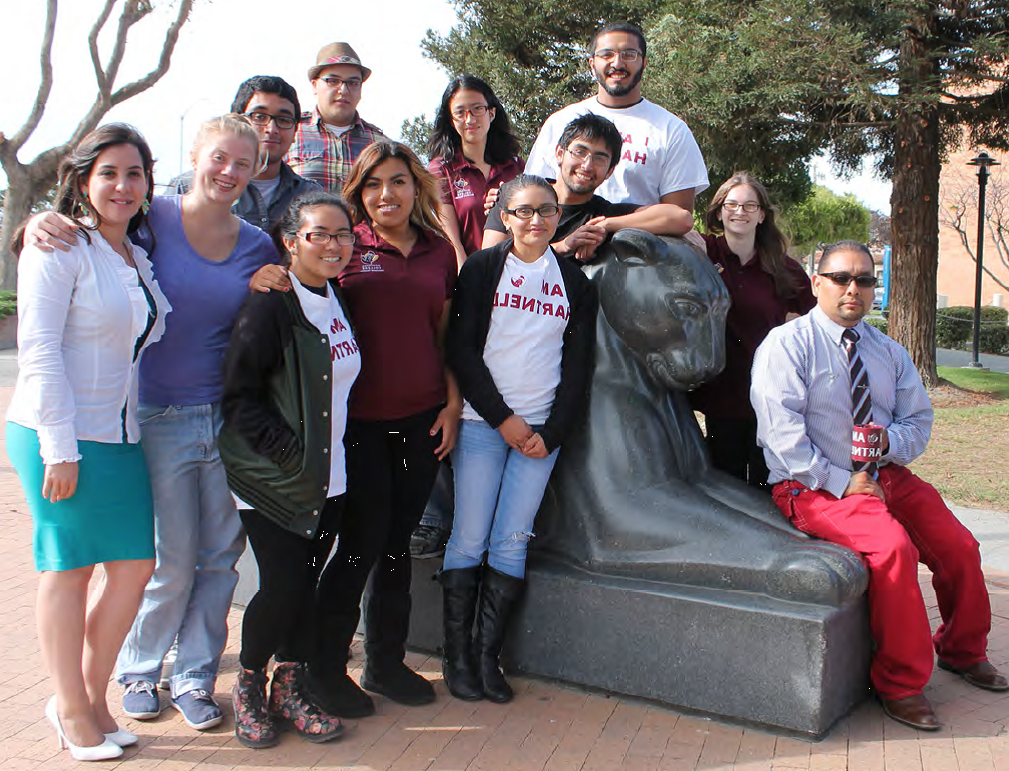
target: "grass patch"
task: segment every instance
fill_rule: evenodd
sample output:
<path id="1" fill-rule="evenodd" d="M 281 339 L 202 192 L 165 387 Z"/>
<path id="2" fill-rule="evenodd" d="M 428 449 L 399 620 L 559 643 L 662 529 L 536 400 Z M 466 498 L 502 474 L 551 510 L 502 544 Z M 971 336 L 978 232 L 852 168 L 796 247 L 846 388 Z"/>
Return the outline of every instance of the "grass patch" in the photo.
<path id="1" fill-rule="evenodd" d="M 925 454 L 913 464 L 913 471 L 936 487 L 945 499 L 964 506 L 1009 512 L 1009 454 L 1005 451 L 1009 432 L 1009 375 L 959 368 L 939 367 L 940 377 L 959 387 L 992 395 L 987 404 L 967 407 L 941 407 L 936 409 L 931 441 Z"/>
<path id="2" fill-rule="evenodd" d="M 940 378 L 948 381 L 958 387 L 968 390 L 989 393 L 1001 399 L 1009 399 L 1009 374 L 958 367 L 937 367 Z"/>
<path id="3" fill-rule="evenodd" d="M 16 298 L 16 292 L 13 290 L 0 291 L 0 319 L 11 315 L 15 315 L 17 311 Z"/>

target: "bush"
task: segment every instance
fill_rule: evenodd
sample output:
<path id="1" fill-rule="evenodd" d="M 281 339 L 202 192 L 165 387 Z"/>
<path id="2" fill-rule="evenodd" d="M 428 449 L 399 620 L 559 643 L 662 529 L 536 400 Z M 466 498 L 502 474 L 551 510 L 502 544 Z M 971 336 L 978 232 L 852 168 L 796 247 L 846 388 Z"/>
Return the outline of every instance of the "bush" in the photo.
<path id="1" fill-rule="evenodd" d="M 865 316 L 865 322 L 870 326 L 880 331 L 884 334 L 888 334 L 888 323 L 887 319 L 880 316 Z"/>
<path id="2" fill-rule="evenodd" d="M 12 290 L 0 291 L 0 318 L 4 318 L 8 316 L 16 314 L 17 310 L 16 301 L 16 292 Z"/>
<path id="3" fill-rule="evenodd" d="M 963 306 L 955 306 L 937 310 L 936 327 L 936 345 L 941 348 L 960 349 L 971 349 L 973 336 L 973 307 Z M 979 338 L 979 347 L 982 352 L 995 354 L 1009 353 L 1009 327 L 1007 323 L 1009 311 L 1005 308 L 991 306 L 981 308 L 981 328 Z"/>

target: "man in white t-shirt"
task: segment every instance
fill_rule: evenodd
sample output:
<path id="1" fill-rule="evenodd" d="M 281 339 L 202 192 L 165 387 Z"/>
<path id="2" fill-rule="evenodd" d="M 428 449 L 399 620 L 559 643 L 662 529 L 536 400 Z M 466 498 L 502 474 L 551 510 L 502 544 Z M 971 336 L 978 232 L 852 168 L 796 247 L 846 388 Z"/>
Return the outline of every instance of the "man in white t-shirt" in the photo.
<path id="1" fill-rule="evenodd" d="M 641 205 L 671 203 L 692 213 L 695 194 L 708 188 L 708 178 L 702 155 L 692 134 L 683 120 L 641 96 L 641 81 L 646 63 L 646 42 L 640 28 L 625 22 L 614 22 L 601 27 L 594 36 L 590 45 L 589 63 L 598 85 L 597 94 L 589 99 L 568 106 L 550 116 L 544 124 L 526 162 L 526 172 L 552 179 L 558 178 L 555 156 L 555 149 L 565 126 L 575 117 L 588 112 L 608 118 L 618 127 L 623 139 L 623 149 L 619 163 L 613 173 L 595 192 L 612 203 L 635 203 Z"/>

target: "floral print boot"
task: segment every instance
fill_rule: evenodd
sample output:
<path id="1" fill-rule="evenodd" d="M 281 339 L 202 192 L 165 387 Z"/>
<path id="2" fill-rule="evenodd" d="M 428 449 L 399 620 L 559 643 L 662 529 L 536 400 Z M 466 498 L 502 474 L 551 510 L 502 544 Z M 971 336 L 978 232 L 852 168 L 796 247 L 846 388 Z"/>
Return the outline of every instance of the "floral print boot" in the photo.
<path id="1" fill-rule="evenodd" d="M 236 737 L 241 744 L 250 748 L 265 748 L 275 746 L 279 740 L 277 731 L 267 709 L 266 694 L 267 677 L 264 671 L 257 671 L 240 668 L 233 690 L 233 704 L 235 716 L 235 729 Z"/>
<path id="2" fill-rule="evenodd" d="M 308 696 L 304 684 L 304 663 L 284 662 L 276 665 L 273 674 L 269 706 L 270 715 L 275 719 L 288 721 L 299 735 L 310 742 L 319 743 L 327 742 L 337 738 L 343 733 L 343 725 L 338 717 L 327 714 Z"/>

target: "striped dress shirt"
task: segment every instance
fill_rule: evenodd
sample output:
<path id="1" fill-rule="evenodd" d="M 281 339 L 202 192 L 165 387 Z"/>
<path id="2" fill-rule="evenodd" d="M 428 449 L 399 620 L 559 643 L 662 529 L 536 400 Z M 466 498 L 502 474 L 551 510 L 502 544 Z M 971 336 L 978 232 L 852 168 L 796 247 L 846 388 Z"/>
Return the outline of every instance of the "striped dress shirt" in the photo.
<path id="1" fill-rule="evenodd" d="M 771 484 L 792 479 L 811 489 L 824 489 L 840 499 L 850 480 L 853 417 L 848 359 L 841 336 L 845 328 L 832 321 L 818 306 L 807 315 L 772 330 L 756 352 L 752 372 L 751 399 L 758 421 L 757 443 L 763 448 Z M 889 446 L 879 465 L 893 464 L 907 465 L 925 451 L 930 435 L 934 410 L 908 352 L 889 337 L 861 321 L 854 328 L 860 336 L 858 351 L 868 372 L 874 422 L 888 429 Z"/>

